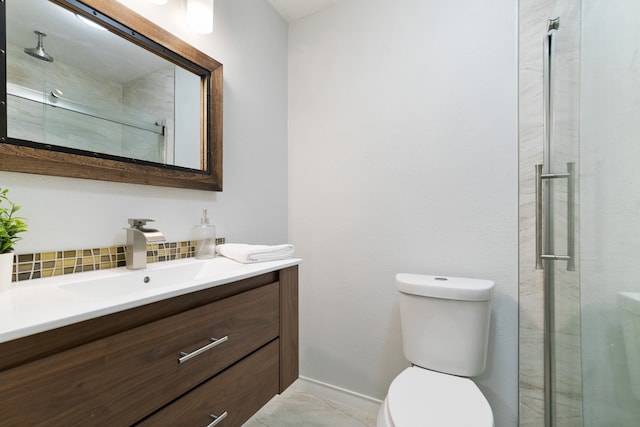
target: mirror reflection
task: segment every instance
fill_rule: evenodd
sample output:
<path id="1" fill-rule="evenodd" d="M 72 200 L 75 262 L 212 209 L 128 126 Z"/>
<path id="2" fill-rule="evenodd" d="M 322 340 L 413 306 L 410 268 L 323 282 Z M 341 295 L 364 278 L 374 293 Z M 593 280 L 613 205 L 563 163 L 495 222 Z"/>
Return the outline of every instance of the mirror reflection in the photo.
<path id="1" fill-rule="evenodd" d="M 203 169 L 202 118 L 201 76 L 158 56 L 151 52 L 60 6 L 46 0 L 9 0 L 6 5 L 7 89 L 7 136 L 28 145 L 78 154 L 164 164 L 199 170 Z"/>

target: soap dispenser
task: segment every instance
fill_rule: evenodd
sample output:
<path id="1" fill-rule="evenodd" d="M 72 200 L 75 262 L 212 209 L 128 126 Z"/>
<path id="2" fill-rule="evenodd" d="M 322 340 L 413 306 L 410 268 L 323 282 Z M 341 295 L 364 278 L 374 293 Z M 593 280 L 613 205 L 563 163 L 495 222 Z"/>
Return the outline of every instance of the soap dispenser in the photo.
<path id="1" fill-rule="evenodd" d="M 200 225 L 195 227 L 196 229 L 196 235 L 195 258 L 200 259 L 209 259 L 215 257 L 215 242 L 216 238 L 215 233 L 215 227 L 209 223 L 209 219 L 207 215 L 207 208 L 203 209 L 203 214 Z"/>

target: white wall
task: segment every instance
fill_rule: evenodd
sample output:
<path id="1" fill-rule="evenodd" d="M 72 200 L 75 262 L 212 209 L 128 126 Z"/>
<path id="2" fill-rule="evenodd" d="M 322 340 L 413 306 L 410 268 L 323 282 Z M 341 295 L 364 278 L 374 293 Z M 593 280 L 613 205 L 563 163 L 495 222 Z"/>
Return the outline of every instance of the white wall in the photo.
<path id="1" fill-rule="evenodd" d="M 212 35 L 198 35 L 186 27 L 182 0 L 170 0 L 166 6 L 156 6 L 142 0 L 122 0 L 130 7 L 224 64 L 224 191 L 219 193 L 12 173 L 0 172 L 0 187 L 9 188 L 12 199 L 24 208 L 20 211 L 28 220 L 30 230 L 15 248 L 18 253 L 62 249 L 99 247 L 125 243 L 124 230 L 128 217 L 146 217 L 155 219 L 157 227 L 164 232 L 169 241 L 189 239 L 192 226 L 199 223 L 202 208 L 207 207 L 220 236 L 225 236 L 230 241 L 273 244 L 287 241 L 287 23 L 263 0 L 216 0 L 214 30 Z"/>
<path id="2" fill-rule="evenodd" d="M 489 359 L 486 373 L 476 380 L 493 407 L 497 427 L 517 424 L 517 219 L 517 2 L 508 0 L 439 2 L 416 0 L 350 0 L 290 25 L 289 48 L 289 237 L 305 261 L 301 268 L 301 375 L 381 399 L 393 377 L 409 364 L 402 355 L 397 297 L 394 287 L 395 272 L 411 272 L 494 279 L 496 283 Z"/>

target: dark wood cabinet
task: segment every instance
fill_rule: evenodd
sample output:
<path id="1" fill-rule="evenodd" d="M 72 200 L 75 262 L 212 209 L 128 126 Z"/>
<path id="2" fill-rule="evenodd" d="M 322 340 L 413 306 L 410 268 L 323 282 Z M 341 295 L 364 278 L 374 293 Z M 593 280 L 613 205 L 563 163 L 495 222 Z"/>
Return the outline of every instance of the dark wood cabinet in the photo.
<path id="1" fill-rule="evenodd" d="M 288 387 L 298 376 L 297 265 L 278 271 L 159 302 L 32 336 L 0 345 L 0 366 L 5 368 L 0 374 L 0 413 L 2 426 L 67 425 L 118 426 L 137 425 L 209 425 L 213 419 L 207 417 L 227 413 L 217 426 L 236 426 L 245 421 L 273 396 Z M 16 349 L 16 343 L 25 345 L 22 353 Z M 51 341 L 49 333 L 60 339 Z M 91 327 L 96 327 L 96 334 L 91 334 Z"/>
<path id="2" fill-rule="evenodd" d="M 183 397 L 144 420 L 136 426 L 143 427 L 207 426 L 217 418 L 222 418 L 216 425 L 222 427 L 240 425 L 249 418 L 248 414 L 252 414 L 256 412 L 273 396 L 278 393 L 278 362 L 279 342 L 275 340 L 222 372 Z"/>

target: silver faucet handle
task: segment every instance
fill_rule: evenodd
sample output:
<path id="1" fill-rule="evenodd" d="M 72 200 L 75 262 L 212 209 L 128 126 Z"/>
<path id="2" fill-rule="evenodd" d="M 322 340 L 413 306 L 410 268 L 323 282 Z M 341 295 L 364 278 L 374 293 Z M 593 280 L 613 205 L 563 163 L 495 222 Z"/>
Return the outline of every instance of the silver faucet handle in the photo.
<path id="1" fill-rule="evenodd" d="M 133 227 L 141 227 L 145 225 L 146 225 L 147 222 L 154 222 L 154 220 L 152 219 L 143 219 L 133 218 L 129 218 L 128 220 L 129 224 Z"/>

